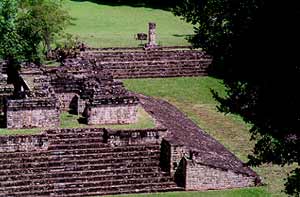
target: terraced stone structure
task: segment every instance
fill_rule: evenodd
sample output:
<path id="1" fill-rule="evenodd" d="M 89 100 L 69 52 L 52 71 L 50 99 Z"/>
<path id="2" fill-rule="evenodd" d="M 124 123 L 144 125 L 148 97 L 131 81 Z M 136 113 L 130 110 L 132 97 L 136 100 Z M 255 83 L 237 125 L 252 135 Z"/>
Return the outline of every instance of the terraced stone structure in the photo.
<path id="1" fill-rule="evenodd" d="M 205 132 L 175 107 L 165 101 L 129 92 L 124 87 L 122 82 L 112 78 L 123 78 L 190 76 L 207 75 L 207 67 L 211 59 L 201 51 L 193 51 L 189 49 L 159 48 L 149 51 L 143 51 L 139 48 L 133 49 L 117 49 L 85 50 L 78 59 L 69 59 L 60 67 L 50 68 L 30 66 L 22 69 L 20 73 L 25 89 L 18 99 L 9 97 L 10 91 L 3 93 L 5 100 L 6 123 L 12 128 L 47 126 L 39 135 L 0 136 L 0 197 L 37 196 L 55 196 L 59 197 L 76 196 L 93 196 L 117 194 L 159 192 L 189 190 L 201 190 L 248 187 L 260 185 L 261 181 L 258 175 L 223 146 Z M 132 123 L 136 121 L 136 112 L 139 104 L 155 121 L 156 127 L 151 129 L 121 130 L 114 130 L 102 128 L 91 128 L 59 129 L 59 116 L 62 111 L 70 111 L 71 113 L 82 114 L 88 124 L 117 124 Z"/>
<path id="2" fill-rule="evenodd" d="M 6 197 L 11 196 L 76 196 L 104 195 L 115 194 L 145 192 L 171 191 L 183 189 L 176 185 L 172 178 L 168 173 L 161 171 L 159 166 L 160 148 L 159 144 L 160 138 L 159 136 L 166 131 L 162 129 L 122 131 L 113 131 L 102 129 L 59 129 L 57 130 L 48 130 L 39 135 L 31 136 L 0 137 L 0 196 Z"/>
<path id="3" fill-rule="evenodd" d="M 86 119 L 86 124 L 124 124 L 135 123 L 137 120 L 137 111 L 139 102 L 137 98 L 125 89 L 122 82 L 114 80 L 110 73 L 103 71 L 101 67 L 95 66 L 89 63 L 81 63 L 80 65 L 66 66 L 56 70 L 47 71 L 52 78 L 50 82 L 54 89 L 54 90 L 60 101 L 62 110 L 70 110 L 78 114 L 82 114 Z"/>
<path id="4" fill-rule="evenodd" d="M 91 60 L 96 61 L 98 66 L 104 70 L 112 74 L 115 79 L 134 78 L 143 78 L 166 77 L 200 76 L 207 75 L 209 70 L 209 66 L 212 60 L 210 56 L 202 51 L 198 50 L 193 50 L 187 47 L 157 47 L 151 50 L 146 50 L 136 47 L 138 48 L 104 48 L 100 49 L 90 48 L 81 53 L 81 55 L 75 59 L 66 59 L 63 65 L 67 66 L 79 64 L 84 61 Z"/>

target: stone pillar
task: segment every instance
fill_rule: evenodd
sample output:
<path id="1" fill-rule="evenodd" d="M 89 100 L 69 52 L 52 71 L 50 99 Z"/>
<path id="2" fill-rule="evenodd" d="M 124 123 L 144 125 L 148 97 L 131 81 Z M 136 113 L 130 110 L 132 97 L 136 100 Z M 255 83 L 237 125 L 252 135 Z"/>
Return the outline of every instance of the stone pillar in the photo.
<path id="1" fill-rule="evenodd" d="M 146 46 L 149 48 L 155 47 L 157 46 L 156 41 L 156 23 L 150 22 L 149 23 L 148 42 Z"/>

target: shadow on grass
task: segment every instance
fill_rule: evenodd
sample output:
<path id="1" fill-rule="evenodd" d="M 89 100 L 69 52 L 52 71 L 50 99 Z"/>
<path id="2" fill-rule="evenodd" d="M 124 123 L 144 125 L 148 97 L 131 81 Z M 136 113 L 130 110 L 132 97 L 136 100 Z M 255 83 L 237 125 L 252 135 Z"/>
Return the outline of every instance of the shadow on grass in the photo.
<path id="1" fill-rule="evenodd" d="M 83 2 L 88 1 L 99 4 L 113 6 L 120 6 L 124 5 L 134 7 L 146 7 L 156 9 L 170 10 L 174 5 L 174 1 L 170 0 L 162 0 L 164 1 L 158 0 L 73 0 L 71 1 L 79 2 Z"/>
<path id="2" fill-rule="evenodd" d="M 177 37 L 183 37 L 188 38 L 194 35 L 190 34 L 172 34 L 172 36 Z"/>

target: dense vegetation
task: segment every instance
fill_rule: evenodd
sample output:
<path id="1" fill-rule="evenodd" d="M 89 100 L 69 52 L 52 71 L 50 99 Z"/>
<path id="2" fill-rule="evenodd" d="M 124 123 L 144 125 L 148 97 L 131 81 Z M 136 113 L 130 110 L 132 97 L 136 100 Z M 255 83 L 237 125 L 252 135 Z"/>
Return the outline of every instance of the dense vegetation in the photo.
<path id="1" fill-rule="evenodd" d="M 297 60 L 297 53 L 292 46 L 298 46 L 300 42 L 298 23 L 300 16 L 300 5 L 295 1 L 282 2 L 267 0 L 228 0 L 224 1 L 218 0 L 206 0 L 194 1 L 185 0 L 178 1 L 178 5 L 174 12 L 178 15 L 183 16 L 188 22 L 192 22 L 195 26 L 195 34 L 190 41 L 196 46 L 204 49 L 214 56 L 212 73 L 223 78 L 228 94 L 225 98 L 215 93 L 215 98 L 221 103 L 219 108 L 222 112 L 237 114 L 243 117 L 244 121 L 253 125 L 250 130 L 252 137 L 256 142 L 253 154 L 249 156 L 251 164 L 255 166 L 265 163 L 272 163 L 281 165 L 300 164 L 300 97 L 297 91 L 300 80 L 300 66 Z M 286 185 L 286 192 L 291 195 L 300 196 L 300 169 L 296 168 L 287 180 Z"/>
<path id="2" fill-rule="evenodd" d="M 62 2 L 57 0 L 2 0 L 0 3 L 0 58 L 7 61 L 8 69 L 7 73 L 8 75 L 8 83 L 12 83 L 14 86 L 15 97 L 22 87 L 20 78 L 18 74 L 18 70 L 20 67 L 21 62 L 41 64 L 45 52 L 49 52 L 55 36 L 62 32 L 65 26 L 69 21 L 70 18 L 66 11 L 62 9 Z"/>

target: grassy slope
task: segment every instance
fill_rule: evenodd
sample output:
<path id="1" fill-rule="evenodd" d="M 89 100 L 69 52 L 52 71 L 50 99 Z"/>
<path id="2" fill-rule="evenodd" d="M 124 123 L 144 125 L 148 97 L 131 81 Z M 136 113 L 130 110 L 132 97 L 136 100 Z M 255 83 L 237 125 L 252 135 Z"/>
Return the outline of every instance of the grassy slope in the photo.
<path id="1" fill-rule="evenodd" d="M 77 36 L 82 40 L 86 42 L 91 46 L 100 47 L 123 46 L 137 46 L 141 42 L 134 39 L 134 34 L 141 32 L 147 33 L 148 29 L 148 22 L 156 22 L 157 26 L 157 31 L 158 43 L 164 46 L 169 45 L 188 45 L 187 41 L 184 39 L 184 35 L 189 35 L 193 33 L 193 26 L 182 21 L 177 17 L 175 17 L 172 13 L 158 9 L 139 7 L 139 8 L 127 6 L 110 6 L 93 3 L 89 1 L 78 2 L 67 0 L 66 3 L 66 7 L 69 11 L 71 15 L 75 20 L 73 21 L 74 25 L 67 28 L 67 31 Z"/>
<path id="2" fill-rule="evenodd" d="M 247 155 L 250 154 L 254 143 L 250 141 L 249 131 L 250 126 L 245 124 L 239 117 L 231 115 L 225 115 L 217 111 L 216 106 L 216 102 L 212 97 L 210 90 L 212 88 L 219 91 L 223 95 L 225 94 L 224 87 L 220 81 L 210 77 L 198 77 L 193 78 L 178 78 L 156 79 L 147 79 L 125 80 L 126 87 L 131 90 L 147 95 L 165 99 L 177 106 L 180 110 L 184 112 L 195 122 L 208 133 L 219 141 L 242 160 L 246 162 L 247 160 Z M 269 192 L 274 196 L 285 196 L 280 192 L 283 188 L 283 179 L 291 168 L 287 167 L 283 168 L 276 166 L 266 165 L 255 169 L 263 179 L 266 184 L 265 190 Z M 245 192 L 250 190 L 238 190 L 237 193 L 243 197 Z M 226 196 L 228 191 L 225 191 L 221 194 Z M 262 192 L 260 196 L 265 196 L 266 194 Z M 198 196 L 202 196 L 200 192 Z"/>

